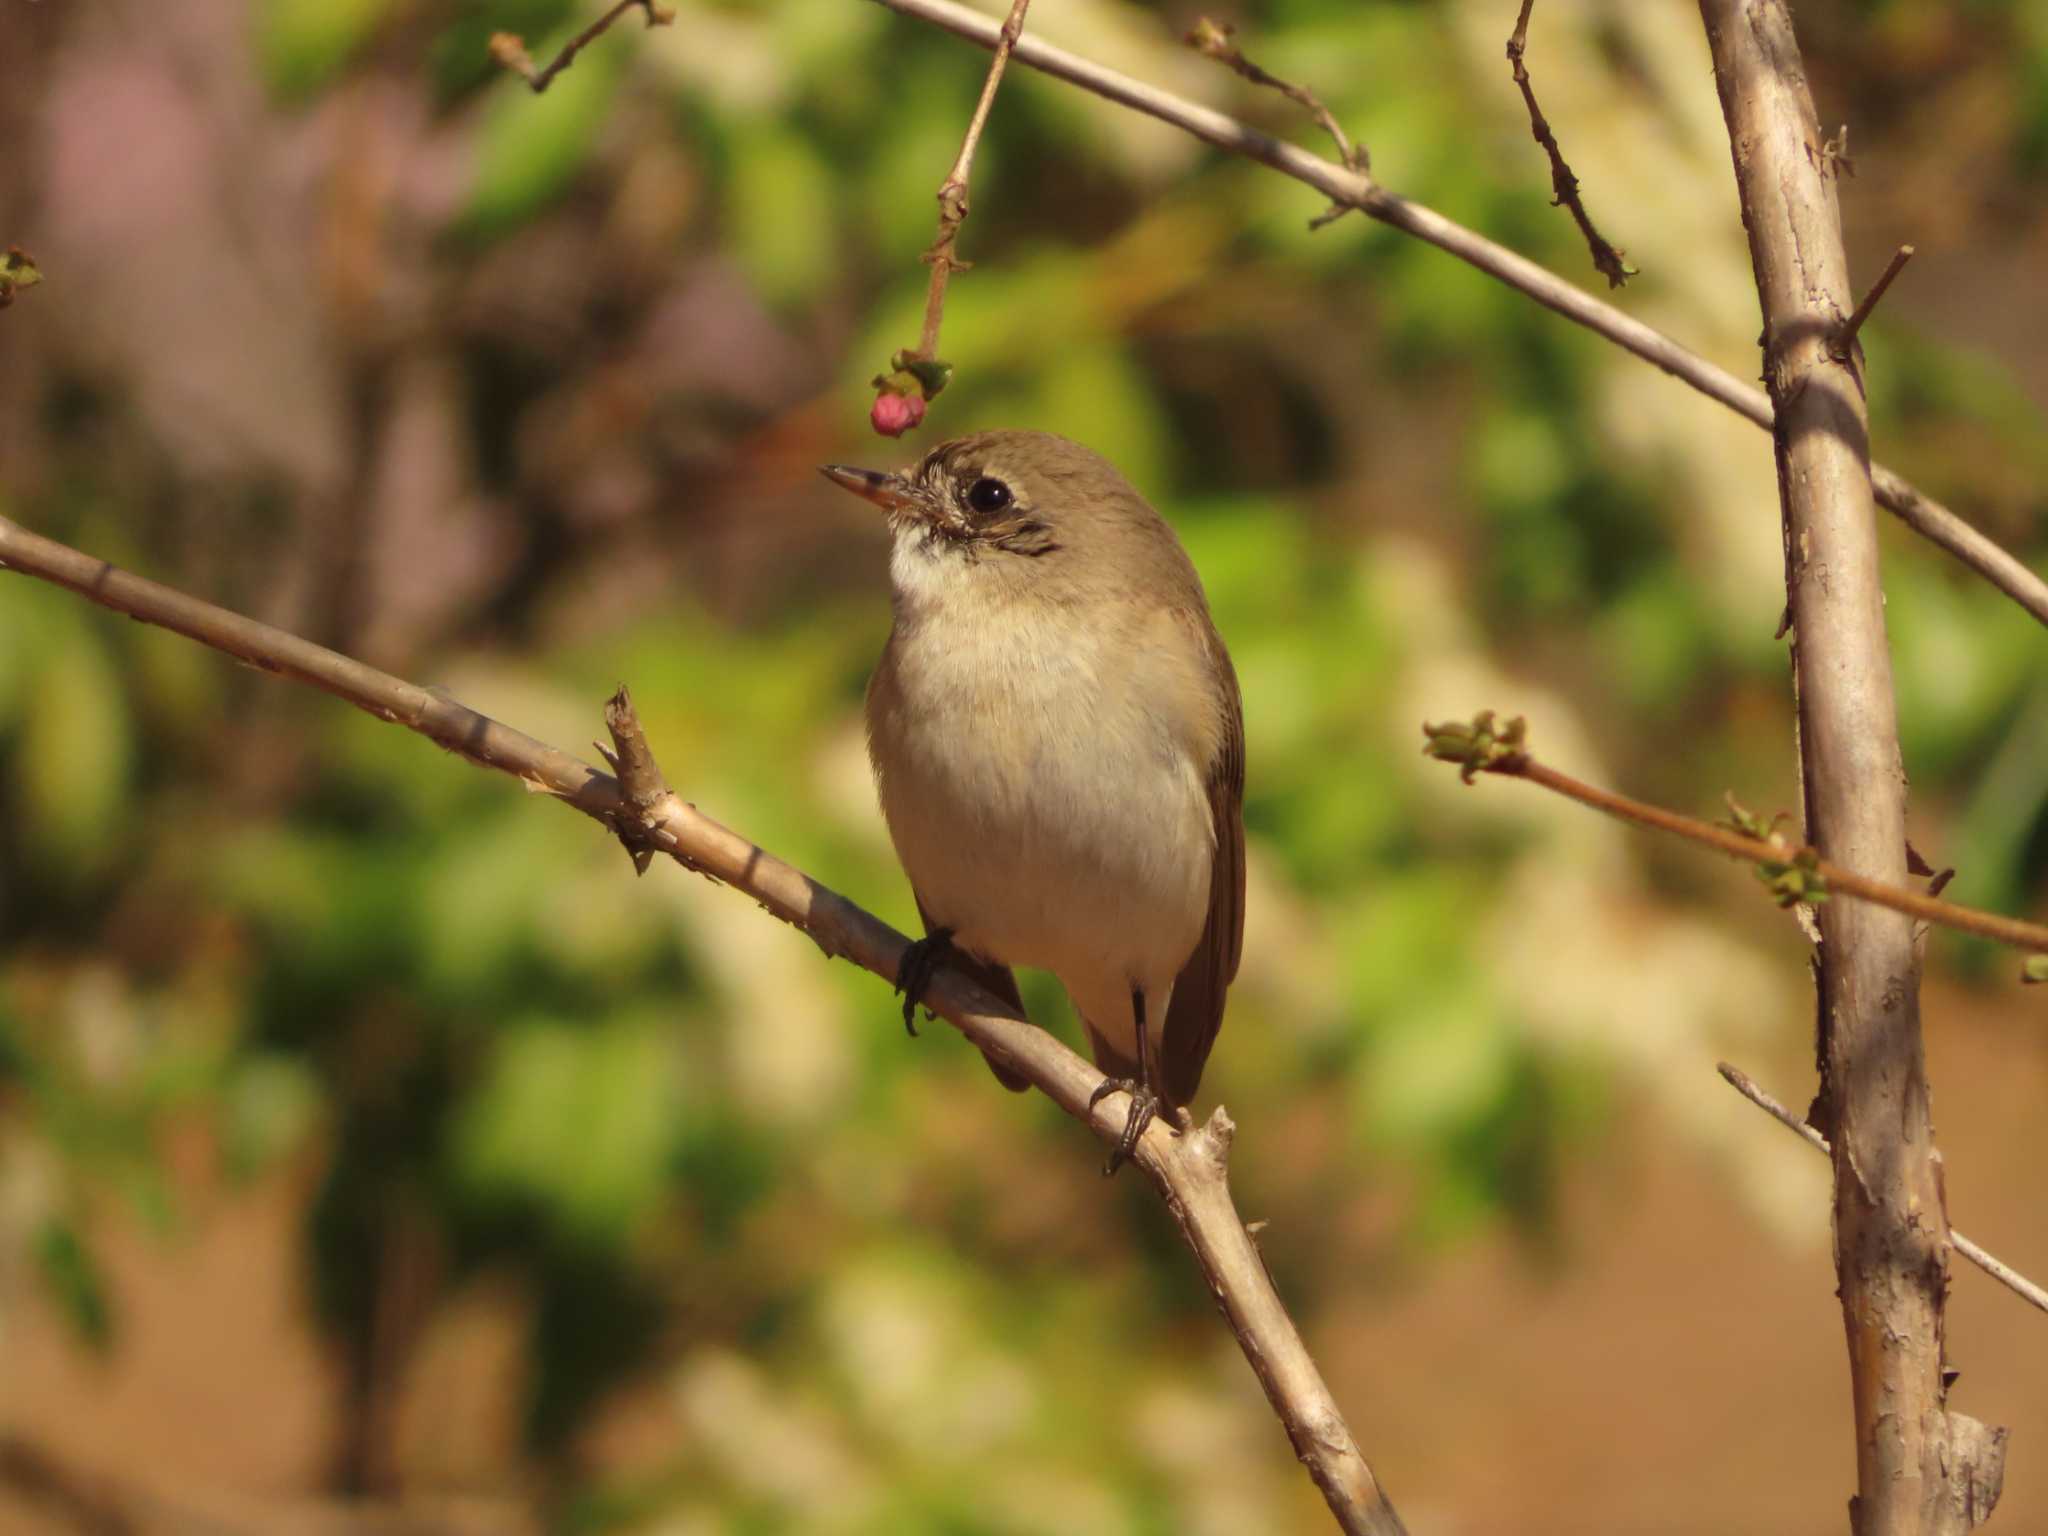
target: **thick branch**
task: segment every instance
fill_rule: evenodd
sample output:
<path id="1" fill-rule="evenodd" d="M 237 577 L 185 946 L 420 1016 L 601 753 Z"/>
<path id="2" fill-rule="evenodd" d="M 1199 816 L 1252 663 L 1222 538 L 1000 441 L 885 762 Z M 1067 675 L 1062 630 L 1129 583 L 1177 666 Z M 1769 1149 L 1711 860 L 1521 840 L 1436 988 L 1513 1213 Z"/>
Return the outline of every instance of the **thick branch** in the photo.
<path id="1" fill-rule="evenodd" d="M 555 796 L 614 830 L 637 856 L 650 848 L 751 897 L 776 917 L 806 933 L 829 956 L 843 956 L 886 980 L 894 978 L 908 941 L 889 925 L 675 797 L 662 782 L 623 691 L 606 712 L 631 789 L 576 758 L 430 691 L 323 647 L 124 571 L 0 518 L 0 566 L 64 586 L 112 610 L 171 630 L 274 673 L 323 689 L 381 719 L 404 725 L 470 761 L 517 776 L 531 790 Z M 1163 1196 L 1281 1423 L 1344 1531 L 1360 1536 L 1403 1536 L 1404 1528 L 1365 1460 L 1275 1289 L 1228 1192 L 1227 1157 L 1234 1127 L 1220 1107 L 1205 1126 L 1177 1137 L 1156 1121 L 1141 1138 L 1135 1159 Z M 1006 1013 L 1004 1006 L 954 971 L 941 970 L 925 996 L 929 1007 L 1112 1144 L 1124 1128 L 1124 1107 L 1112 1096 L 1091 1109 L 1088 1098 L 1103 1076 L 1048 1033 Z"/>
<path id="2" fill-rule="evenodd" d="M 1838 361 L 1833 344 L 1852 308 L 1833 175 L 1784 0 L 1701 0 L 1759 292 L 1782 504 L 1802 785 L 1810 840 L 1829 861 L 1888 886 L 1906 879 L 1905 793 L 1880 586 L 1863 381 L 1853 361 Z M 1818 913 L 1820 1121 L 1833 1147 L 1836 1268 L 1850 1359 L 1860 1489 L 1851 1509 L 1857 1536 L 1966 1532 L 1988 1516 L 2002 1477 L 2002 1440 L 1946 1408 L 1944 1332 L 1948 1229 L 1920 1035 L 1919 963 L 1910 920 L 1868 903 L 1826 903 Z"/>
<path id="3" fill-rule="evenodd" d="M 1235 119 L 1061 50 L 1035 36 L 1026 36 L 1013 49 L 1017 61 L 1189 133 L 1219 148 L 1257 161 L 1383 223 L 1436 246 L 1632 353 L 1768 430 L 1774 414 L 1768 397 L 1672 339 L 1519 255 L 1425 207 L 1384 189 L 1370 177 L 1260 132 Z M 1878 501 L 1910 527 L 1992 583 L 2044 624 L 2048 624 L 2048 582 L 1977 529 L 1881 465 L 1872 471 Z M 995 21 L 950 0 L 875 0 L 891 10 L 926 21 L 987 49 L 995 46 L 1000 29 Z"/>

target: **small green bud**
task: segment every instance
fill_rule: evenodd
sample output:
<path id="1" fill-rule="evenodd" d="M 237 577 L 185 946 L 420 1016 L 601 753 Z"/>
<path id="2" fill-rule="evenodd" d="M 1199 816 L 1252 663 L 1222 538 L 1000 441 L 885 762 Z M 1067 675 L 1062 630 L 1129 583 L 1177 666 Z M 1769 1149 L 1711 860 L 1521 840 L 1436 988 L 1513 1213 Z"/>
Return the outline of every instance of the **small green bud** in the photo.
<path id="1" fill-rule="evenodd" d="M 1526 718 L 1518 716 L 1497 729 L 1495 711 L 1485 709 L 1468 722 L 1423 723 L 1425 756 L 1460 765 L 1460 779 L 1469 786 L 1477 773 L 1510 768 L 1526 757 Z"/>

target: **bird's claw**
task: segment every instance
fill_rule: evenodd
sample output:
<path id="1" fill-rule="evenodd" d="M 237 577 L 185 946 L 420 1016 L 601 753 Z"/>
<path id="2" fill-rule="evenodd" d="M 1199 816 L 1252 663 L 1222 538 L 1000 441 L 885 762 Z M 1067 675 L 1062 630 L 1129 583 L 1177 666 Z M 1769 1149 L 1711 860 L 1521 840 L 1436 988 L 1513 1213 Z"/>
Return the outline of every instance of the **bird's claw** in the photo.
<path id="1" fill-rule="evenodd" d="M 902 1015 L 906 1030 L 915 1038 L 918 1033 L 914 1020 L 915 1011 L 937 970 L 953 954 L 952 929 L 934 929 L 925 937 L 907 945 L 897 969 L 894 989 L 904 997 Z M 927 1009 L 927 1018 L 934 1016 Z"/>
<path id="2" fill-rule="evenodd" d="M 1087 1106 L 1091 1111 L 1104 1098 L 1119 1091 L 1129 1095 L 1131 1102 L 1124 1128 L 1104 1165 L 1103 1177 L 1112 1177 L 1124 1163 L 1130 1160 L 1144 1131 L 1166 1106 L 1157 1093 L 1142 1081 L 1106 1077 L 1092 1092 Z M 1167 1122 L 1179 1133 L 1178 1115 L 1168 1113 Z"/>

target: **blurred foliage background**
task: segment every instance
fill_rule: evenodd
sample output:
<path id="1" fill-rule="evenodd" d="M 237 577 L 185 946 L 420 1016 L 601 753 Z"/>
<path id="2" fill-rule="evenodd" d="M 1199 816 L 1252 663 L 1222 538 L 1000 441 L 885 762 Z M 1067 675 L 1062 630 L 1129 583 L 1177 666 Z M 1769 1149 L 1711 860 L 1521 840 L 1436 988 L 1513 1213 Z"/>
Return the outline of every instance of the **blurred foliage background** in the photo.
<path id="1" fill-rule="evenodd" d="M 0 241 L 28 246 L 49 278 L 0 318 L 0 511 L 59 538 L 431 684 L 564 747 L 587 740 L 621 678 L 688 798 L 904 927 L 915 921 L 867 785 L 858 696 L 887 627 L 882 530 L 813 474 L 828 459 L 894 464 L 949 434 L 1000 423 L 1067 431 L 1108 454 L 1173 517 L 1202 571 L 1246 688 L 1252 893 L 1246 963 L 1206 1089 L 1240 1120 L 1239 1195 L 1369 1454 L 1418 1531 L 1836 1530 L 1853 1479 L 1822 1166 L 1718 1085 L 1710 1063 L 1730 1054 L 1803 1100 L 1812 1024 L 1802 941 L 1746 876 L 1501 782 L 1466 790 L 1417 755 L 1423 717 L 1525 711 L 1546 758 L 1690 810 L 1794 804 L 1776 503 L 1766 436 L 1442 255 L 1354 217 L 1311 235 L 1312 192 L 1020 69 L 1009 74 L 985 142 L 942 347 L 959 376 L 910 444 L 866 434 L 867 378 L 916 336 L 934 208 L 986 56 L 859 0 L 686 0 L 672 28 L 618 27 L 538 99 L 485 64 L 492 30 L 520 31 L 541 59 L 598 9 L 561 0 L 255 0 L 194 6 L 8 0 L 0 25 Z M 948 1030 L 906 1040 L 887 988 L 673 867 L 639 881 L 595 828 L 348 709 L 26 581 L 0 582 L 0 1530 L 479 1530 L 1002 1533 L 1322 1530 L 1325 1519 L 1149 1191 L 1094 1178 L 1098 1149 L 1042 1100 L 1005 1096 Z M 1865 333 L 1879 456 L 2039 565 L 2048 552 L 2048 11 L 2033 0 L 1809 0 L 1798 16 L 1824 119 L 1854 128 L 1845 211 L 1861 280 L 1906 239 L 1921 253 Z M 1544 0 L 1529 65 L 1596 219 L 1642 271 L 1617 302 L 1749 377 L 1758 318 L 1706 53 L 1690 6 Z M 1273 0 L 1231 13 L 1253 58 L 1322 92 L 1390 184 L 1592 286 L 1500 57 L 1514 5 Z M 2040 914 L 2048 887 L 2048 647 L 2031 620 L 1890 525 L 1886 577 L 1918 845 L 1966 902 Z M 2048 1269 L 2033 1190 L 2047 1062 L 2012 956 L 1933 938 L 1929 1040 L 1958 1221 L 2012 1258 Z M 2004 1528 L 2039 1528 L 2042 1326 L 1963 1271 L 1951 1311 L 1964 1411 L 2017 1426 Z M 1192 9 L 1041 0 L 1030 27 L 1076 50 L 1316 146 L 1297 113 L 1178 46 Z M 1034 1016 L 1070 1028 L 1057 985 L 1033 979 Z"/>

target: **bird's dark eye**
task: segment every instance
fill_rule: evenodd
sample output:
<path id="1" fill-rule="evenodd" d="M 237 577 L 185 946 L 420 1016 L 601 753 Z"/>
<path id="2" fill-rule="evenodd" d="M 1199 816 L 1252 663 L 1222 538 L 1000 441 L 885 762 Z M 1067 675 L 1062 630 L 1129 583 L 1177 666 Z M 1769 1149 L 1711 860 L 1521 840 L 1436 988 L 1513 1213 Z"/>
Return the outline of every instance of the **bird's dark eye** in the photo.
<path id="1" fill-rule="evenodd" d="M 974 481 L 968 489 L 966 499 L 970 508 L 976 512 L 985 515 L 999 512 L 1011 504 L 1013 496 L 1007 484 L 998 479 L 984 476 Z"/>

